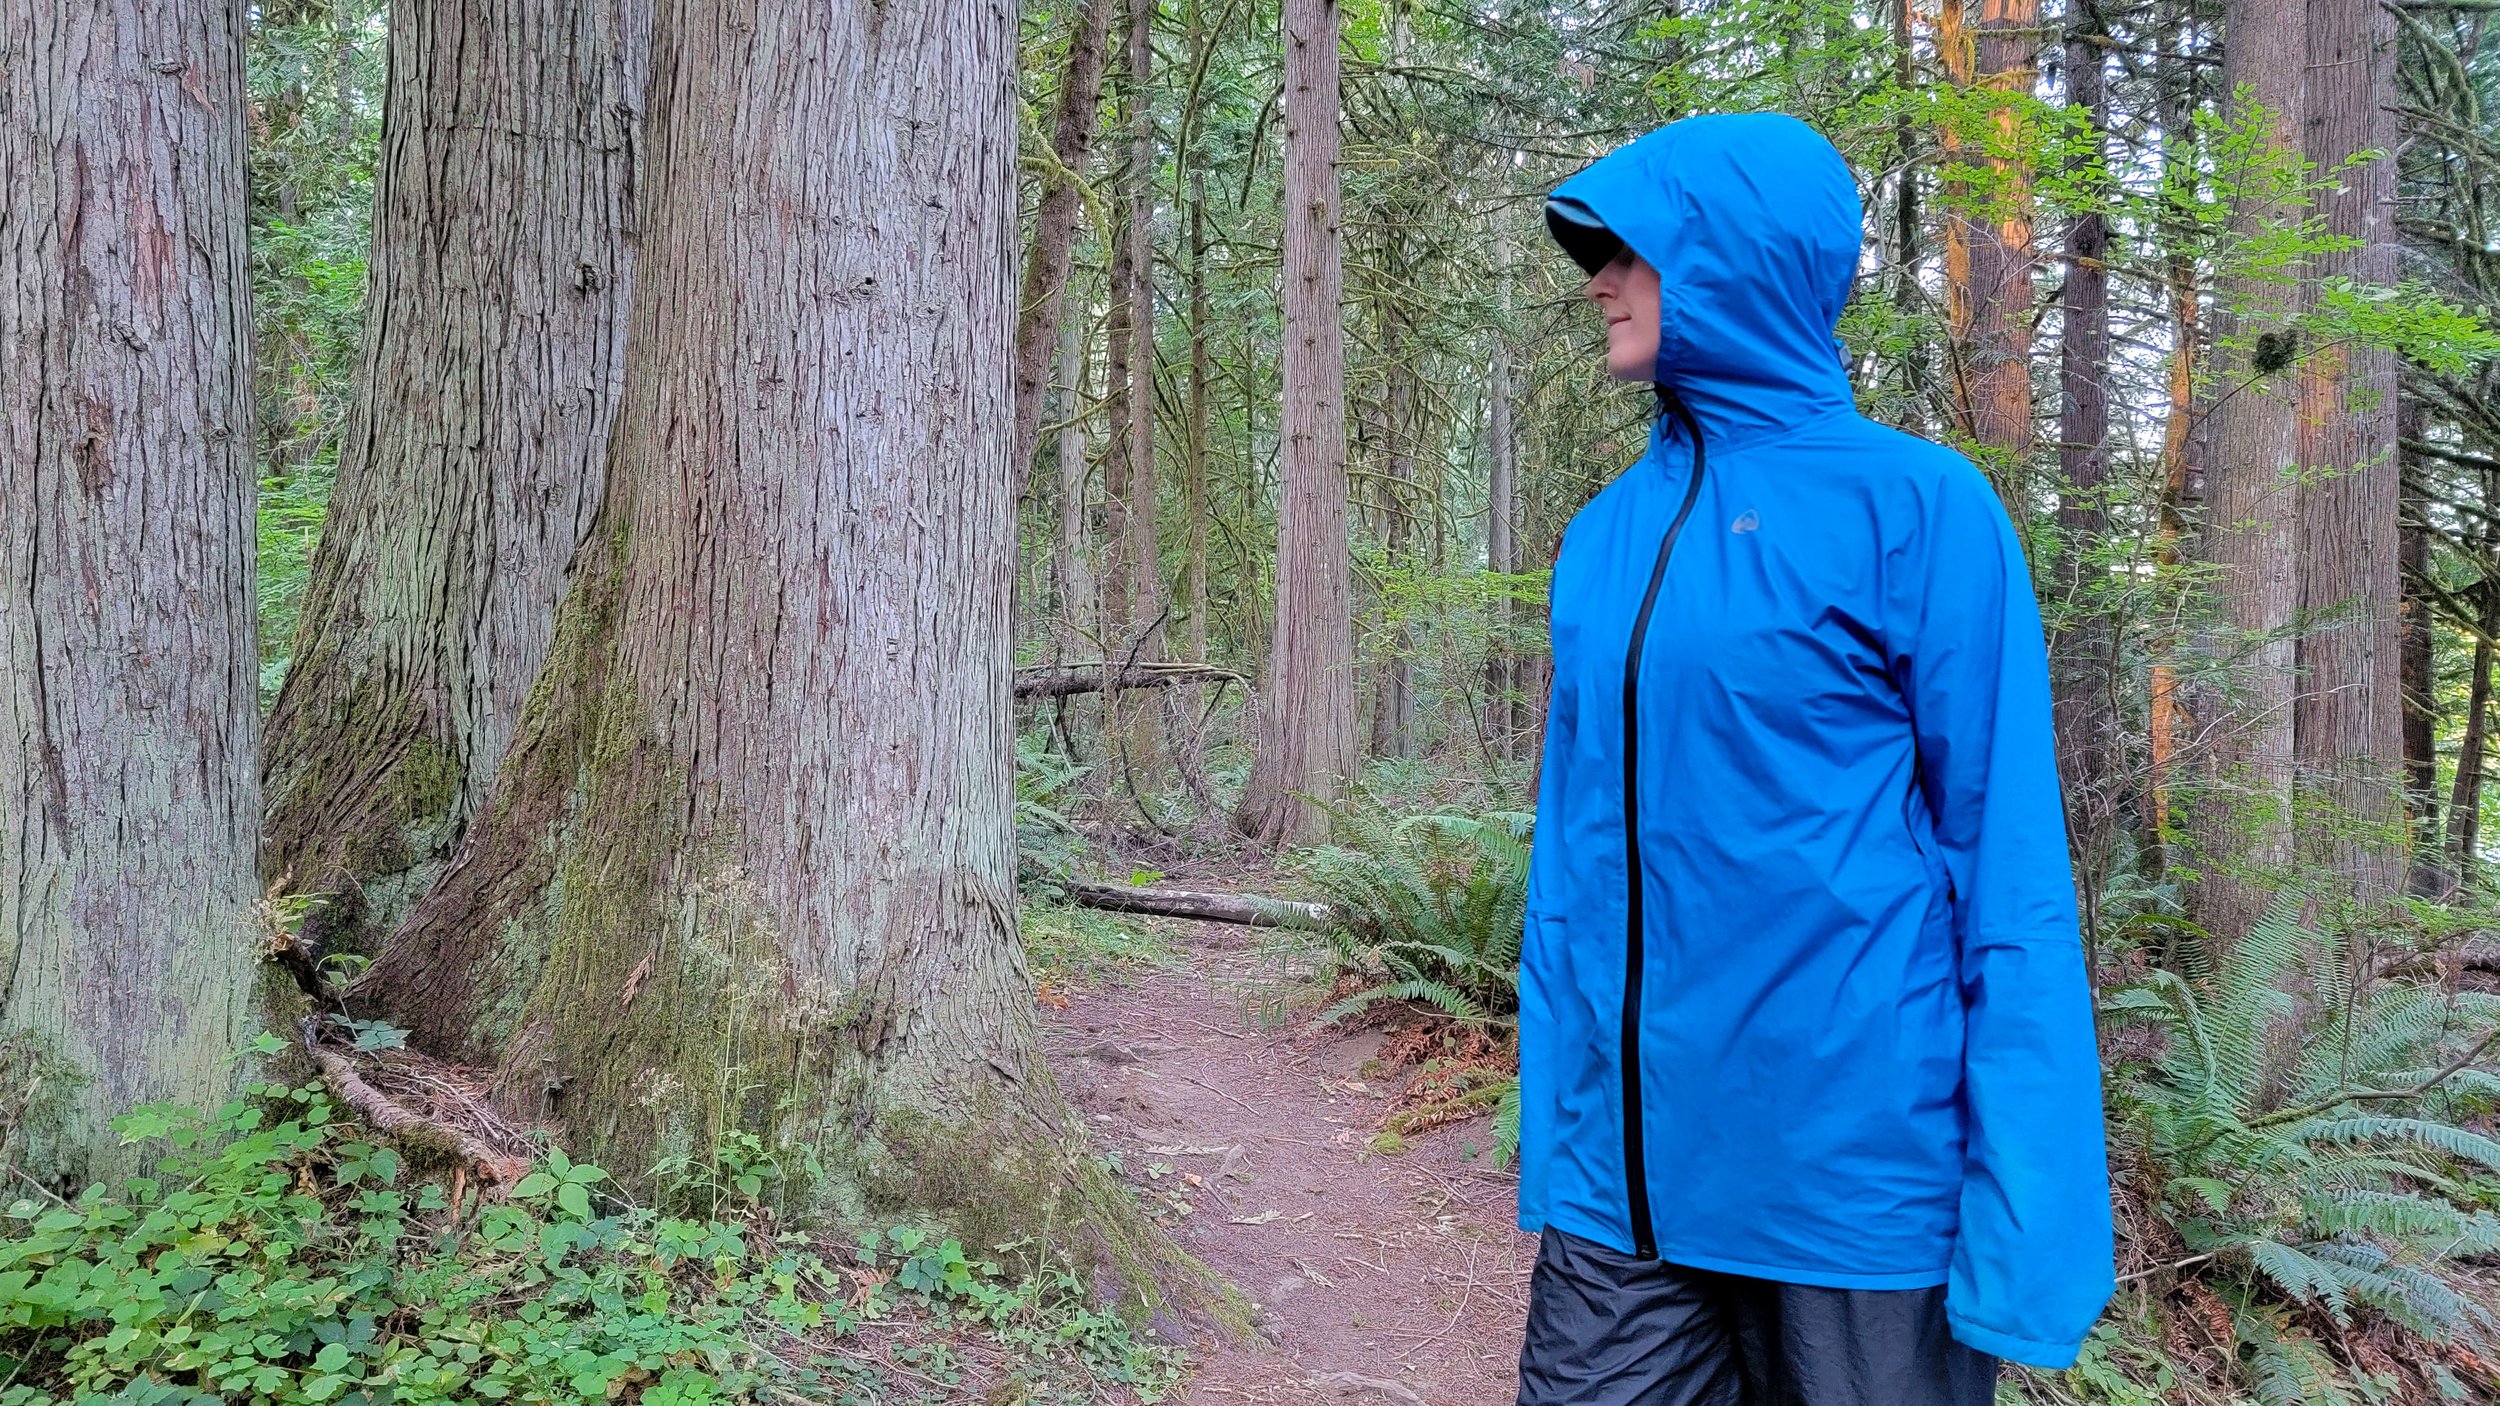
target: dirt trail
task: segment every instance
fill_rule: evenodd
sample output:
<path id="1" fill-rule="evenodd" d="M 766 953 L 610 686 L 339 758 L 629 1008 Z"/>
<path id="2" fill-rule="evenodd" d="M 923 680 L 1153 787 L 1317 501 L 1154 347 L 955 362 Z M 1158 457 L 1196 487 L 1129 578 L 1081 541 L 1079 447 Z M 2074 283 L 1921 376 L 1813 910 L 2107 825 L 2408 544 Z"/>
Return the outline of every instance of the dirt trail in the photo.
<path id="1" fill-rule="evenodd" d="M 1257 1301 L 1267 1341 L 1218 1353 L 1197 1374 L 1183 1399 L 1206 1406 L 1282 1403 L 1391 1403 L 1395 1406 L 1510 1406 L 1534 1241 L 1512 1228 L 1516 1179 L 1464 1154 L 1492 1139 L 1489 1119 L 1415 1135 L 1395 1157 L 1371 1149 L 1398 1075 L 1383 1081 L 1363 1076 L 1381 1036 L 1314 1034 L 1300 1018 L 1277 1030 L 1296 973 L 1277 947 L 1246 929 L 1174 923 L 1163 927 L 1178 953 L 1171 963 L 1080 994 L 1050 1016 L 1050 1051 L 1062 1082 L 1150 1204 L 1169 1209 L 1178 1240 Z"/>

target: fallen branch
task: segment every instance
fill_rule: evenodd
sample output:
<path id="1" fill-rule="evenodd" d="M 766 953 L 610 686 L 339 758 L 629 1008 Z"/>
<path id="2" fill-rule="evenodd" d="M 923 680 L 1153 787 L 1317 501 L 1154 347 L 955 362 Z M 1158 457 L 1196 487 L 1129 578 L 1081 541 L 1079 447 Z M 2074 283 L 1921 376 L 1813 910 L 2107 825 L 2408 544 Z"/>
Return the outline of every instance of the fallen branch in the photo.
<path id="1" fill-rule="evenodd" d="M 372 1085 L 345 1055 L 321 1043 L 322 1016 L 308 1016 L 303 1023 L 303 1044 L 333 1096 L 373 1133 L 409 1146 L 428 1149 L 454 1159 L 465 1167 L 475 1167 L 482 1179 L 507 1190 L 528 1173 L 532 1162 L 528 1154 L 501 1149 L 459 1128 L 412 1112 Z"/>
<path id="2" fill-rule="evenodd" d="M 1063 697 L 1079 694 L 1106 691 L 1106 670 L 1102 665 L 1019 669 L 1014 679 L 1014 696 L 1020 700 Z M 1214 666 L 1189 663 L 1136 663 L 1118 669 L 1114 690 L 1128 690 L 1220 681 L 1247 684 L 1242 674 Z"/>
<path id="3" fill-rule="evenodd" d="M 1073 903 L 1096 909 L 1248 926 L 1327 931 L 1336 924 L 1329 906 L 1250 894 L 1220 893 L 1110 885 L 1063 879 L 1056 881 Z"/>

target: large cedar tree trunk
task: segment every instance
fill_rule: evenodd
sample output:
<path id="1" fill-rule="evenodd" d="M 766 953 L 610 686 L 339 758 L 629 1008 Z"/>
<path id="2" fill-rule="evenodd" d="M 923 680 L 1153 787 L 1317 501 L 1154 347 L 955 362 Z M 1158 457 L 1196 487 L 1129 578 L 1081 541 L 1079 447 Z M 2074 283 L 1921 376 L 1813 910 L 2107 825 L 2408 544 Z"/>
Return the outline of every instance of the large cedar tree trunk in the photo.
<path id="1" fill-rule="evenodd" d="M 2202 427 L 2209 441 L 2207 497 L 2201 551 L 2216 572 L 2217 619 L 2204 647 L 2230 671 L 2230 689 L 2205 689 L 2192 708 L 2206 774 L 2190 818 L 2203 879 L 2194 896 L 2194 914 L 2207 928 L 2229 939 L 2243 933 L 2269 899 L 2270 875 L 2290 861 L 2295 643 L 2288 633 L 2301 600 L 2298 559 L 2296 319 L 2305 302 L 2305 274 L 2286 285 L 2279 270 L 2252 269 L 2244 252 L 2219 288 L 2215 390 Z M 2263 114 L 2261 151 L 2251 164 L 2221 173 L 2239 188 L 2228 230 L 2238 240 L 2251 240 L 2299 215 L 2298 204 L 2277 186 L 2263 165 L 2300 154 L 2305 0 L 2233 0 L 2226 11 L 2224 91 L 2246 91 Z M 2256 116 L 2234 105 L 2235 122 Z"/>
<path id="2" fill-rule="evenodd" d="M 1150 1245 L 1076 1138 L 1038 1047 L 1031 986 L 1016 931 L 1009 597 L 1015 563 L 1011 345 L 1015 308 L 1015 13 L 1005 0 L 756 1 L 730 26 L 698 0 L 663 0 L 653 33 L 648 214 L 609 492 L 519 743 L 459 858 L 363 981 L 359 994 L 441 1053 L 495 1063 L 506 1102 L 559 1123 L 568 1147 L 631 1181 L 670 1151 L 705 1155 L 733 1130 L 756 1134 L 783 1157 L 802 1207 L 856 1223 L 929 1210 L 986 1244 L 1051 1226 L 1127 1245 L 1126 1271 Z"/>
<path id="3" fill-rule="evenodd" d="M 2318 787 L 2321 805 L 2302 812 L 2332 818 L 2302 842 L 2306 858 L 2328 866 L 2363 901 L 2385 900 L 2404 882 L 2409 850 L 2402 809 L 2403 726 L 2397 362 L 2393 351 L 2345 342 L 2318 348 L 2301 365 L 2300 461 L 2305 467 L 2299 542 L 2304 611 L 2323 623 L 2299 643 L 2302 686 L 2295 717 L 2297 756 L 2304 784 Z M 2354 243 L 2320 252 L 2317 277 L 2392 286 L 2397 276 L 2395 18 L 2383 5 L 2352 0 L 2310 0 L 2306 108 L 2307 154 L 2320 170 L 2340 172 L 2320 200 L 2327 232 Z M 2346 169 L 2347 158 L 2373 149 L 2378 158 Z"/>
<path id="4" fill-rule="evenodd" d="M 131 0 L 0 0 L 0 631 L 0 1155 L 48 1184 L 69 1187 L 137 1168 L 107 1123 L 141 1101 L 216 1106 L 233 1087 L 233 1055 L 253 1030 L 259 817 L 252 386 L 245 234 L 245 97 L 241 6 L 155 6 Z"/>
<path id="5" fill-rule="evenodd" d="M 1272 845 L 1311 839 L 1325 828 L 1324 810 L 1359 763 L 1351 620 L 1344 386 L 1342 211 L 1338 170 L 1340 91 L 1336 0 L 1285 0 L 1283 394 L 1274 629 L 1269 670 L 1261 685 L 1257 755 L 1235 818 L 1241 831 Z"/>
<path id="6" fill-rule="evenodd" d="M 549 648 L 573 559 L 602 497 L 608 434 L 622 385 L 649 0 L 422 0 L 394 7 L 360 390 L 288 673 L 268 730 L 266 873 L 292 891 L 335 895 L 311 919 L 312 934 L 330 943 L 386 934 L 438 873 L 489 790 Z"/>

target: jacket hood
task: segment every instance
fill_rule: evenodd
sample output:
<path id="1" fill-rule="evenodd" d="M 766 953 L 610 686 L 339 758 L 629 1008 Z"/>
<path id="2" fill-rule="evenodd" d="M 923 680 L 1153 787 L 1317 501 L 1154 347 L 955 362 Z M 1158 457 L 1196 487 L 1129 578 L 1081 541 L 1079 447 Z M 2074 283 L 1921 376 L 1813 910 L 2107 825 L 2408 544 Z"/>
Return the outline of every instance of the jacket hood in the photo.
<path id="1" fill-rule="evenodd" d="M 1661 274 L 1661 340 L 1655 378 L 1685 401 L 1715 449 L 1732 447 L 1854 405 L 1835 330 L 1856 275 L 1863 236 L 1863 212 L 1855 181 L 1837 149 L 1804 122 L 1779 114 L 1695 116 L 1651 132 L 1593 163 L 1555 189 L 1555 199 L 1579 201 Z"/>

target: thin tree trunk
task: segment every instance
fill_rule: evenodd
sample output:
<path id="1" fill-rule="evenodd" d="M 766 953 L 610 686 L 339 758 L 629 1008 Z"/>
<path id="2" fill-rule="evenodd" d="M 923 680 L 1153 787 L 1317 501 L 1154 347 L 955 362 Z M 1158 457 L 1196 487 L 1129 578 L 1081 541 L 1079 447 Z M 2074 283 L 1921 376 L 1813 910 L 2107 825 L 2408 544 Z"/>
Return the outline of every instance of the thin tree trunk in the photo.
<path id="1" fill-rule="evenodd" d="M 1058 634 L 1092 635 L 1097 629 L 1094 576 L 1092 571 L 1087 490 L 1089 475 L 1082 421 L 1083 389 L 1086 368 L 1084 318 L 1073 310 L 1063 317 L 1059 351 L 1061 385 L 1059 423 L 1055 453 L 1058 477 L 1057 512 L 1053 573 L 1062 627 Z"/>
<path id="2" fill-rule="evenodd" d="M 2099 575 L 2088 563 L 2109 531 L 2105 493 L 2110 425 L 2108 386 L 2110 339 L 2106 219 L 2097 207 L 2077 215 L 2067 230 L 2060 352 L 2060 586 L 2066 597 L 2068 625 L 2054 644 L 2056 728 L 2075 845 L 2087 876 L 2097 880 L 2115 809 L 2117 785 L 2119 663 L 2111 613 L 2093 596 Z M 2068 106 L 2081 112 L 2096 137 L 2106 130 L 2103 29 L 2095 0 L 2082 0 L 2068 24 L 2064 56 Z M 2077 155 L 2075 175 L 2088 176 L 2102 153 Z"/>
<path id="3" fill-rule="evenodd" d="M 1275 623 L 1270 667 L 1261 687 L 1258 752 L 1235 820 L 1244 832 L 1274 846 L 1313 838 L 1325 827 L 1325 811 L 1359 761 L 1353 674 L 1344 410 L 1343 279 L 1338 159 L 1340 100 L 1337 5 L 1332 0 L 1285 0 L 1285 150 L 1283 399 Z"/>
<path id="4" fill-rule="evenodd" d="M 1208 657 L 1208 530 L 1211 507 L 1207 479 L 1211 398 L 1210 316 L 1205 263 L 1207 246 L 1204 228 L 1205 200 L 1202 177 L 1193 171 L 1190 214 L 1191 282 L 1189 297 L 1189 331 L 1191 351 L 1187 396 L 1186 501 L 1187 530 L 1186 575 L 1186 657 L 1190 662 L 1205 663 Z"/>
<path id="5" fill-rule="evenodd" d="M 1515 758 L 1518 726 L 1514 704 L 1519 680 L 1512 635 L 1516 617 L 1507 578 L 1518 571 L 1513 535 L 1516 512 L 1516 451 L 1512 415 L 1511 359 L 1506 326 L 1494 336 L 1488 380 L 1488 494 L 1487 567 L 1499 580 L 1491 611 L 1492 634 L 1487 663 L 1487 727 L 1502 761 Z M 1506 279 L 1504 291 L 1506 310 L 1510 291 Z"/>
<path id="6" fill-rule="evenodd" d="M 1378 417 L 1378 461 L 1386 472 L 1377 482 L 1382 518 L 1384 553 L 1392 577 L 1414 569 L 1415 455 L 1414 373 L 1403 313 L 1391 306 L 1384 315 L 1381 328 L 1386 386 Z M 1411 752 L 1413 727 L 1413 671 L 1411 631 L 1404 617 L 1405 604 L 1389 593 L 1378 604 L 1385 618 L 1376 665 L 1371 755 L 1402 759 Z M 1403 283 L 1405 273 L 1401 257 L 1393 247 L 1388 256 L 1392 282 Z"/>
<path id="7" fill-rule="evenodd" d="M 1159 0 L 1131 0 L 1123 82 L 1130 136 L 1120 182 L 1122 210 L 1111 269 L 1109 438 L 1104 463 L 1108 548 L 1103 597 L 1106 656 L 1125 662 L 1155 662 L 1166 658 L 1166 599 L 1161 576 L 1157 520 L 1159 500 L 1154 431 L 1155 379 L 1153 198 L 1154 148 L 1151 104 L 1152 28 Z M 1115 691 L 1105 695 L 1106 724 L 1118 755 L 1116 783 L 1142 797 L 1161 789 L 1167 774 L 1162 698 L 1126 700 Z"/>
<path id="8" fill-rule="evenodd" d="M 1070 46 L 1056 102 L 1052 143 L 1054 168 L 1044 176 L 1030 255 L 1025 265 L 1015 346 L 1016 377 L 1012 450 L 1021 483 L 1035 452 L 1040 409 L 1063 308 L 1083 198 L 1076 179 L 1085 171 L 1098 121 L 1110 21 L 1117 0 L 1085 0 Z"/>
<path id="9" fill-rule="evenodd" d="M 237 1081 L 232 1057 L 251 1033 L 258 954 L 258 772 L 253 391 L 246 229 L 243 9 L 232 5 L 161 6 L 123 0 L 0 0 L 0 415 L 0 1157 L 62 1190 L 139 1170 L 142 1156 L 111 1133 L 108 1120 L 148 1101 L 216 1108 Z"/>
<path id="10" fill-rule="evenodd" d="M 1921 219 L 1914 119 L 1906 102 L 1895 119 L 1895 161 L 1897 166 L 1892 225 L 1892 300 L 1905 325 L 1914 329 L 1924 326 L 1925 291 L 1919 281 Z M 1896 87 L 1904 96 L 1916 91 L 1914 0 L 1896 0 L 1891 9 L 1893 76 Z M 1923 428 L 1925 398 L 1930 381 L 1927 351 L 1922 337 L 1904 355 L 1907 421 L 1902 427 L 1916 433 Z"/>
<path id="11" fill-rule="evenodd" d="M 2034 246 L 2030 173 L 2018 160 L 1992 154 L 1985 159 L 1997 183 L 1984 208 L 1973 208 L 1977 195 L 1965 189 L 1946 223 L 1948 310 L 1958 362 L 1955 389 L 1961 431 L 1992 454 L 1987 464 L 2018 523 L 2028 515 L 2024 460 L 2032 444 L 2031 317 Z M 1960 0 L 1946 0 L 1937 39 L 1949 75 L 1957 84 L 2005 95 L 1994 107 L 1995 135 L 2001 149 L 2020 150 L 2018 96 L 2028 96 L 2037 76 L 2039 0 L 1979 0 L 1978 23 L 1965 30 Z M 1949 159 L 1964 143 L 1949 132 L 1946 146 Z"/>
<path id="12" fill-rule="evenodd" d="M 2178 210 L 2165 208 L 2158 223 L 2166 270 L 2165 285 L 2171 317 L 2164 431 L 2160 456 L 2161 486 L 2152 556 L 2158 568 L 2168 574 L 2181 564 L 2190 532 L 2191 455 L 2195 445 L 2195 390 L 2201 344 L 2201 307 L 2192 234 Z M 2157 875 L 2165 871 L 2172 832 L 2172 780 L 2185 727 L 2185 710 L 2172 655 L 2179 641 L 2166 631 L 2154 641 L 2148 683 L 2148 740 L 2143 825 L 2147 872 Z M 2192 116 L 2196 102 L 2194 68 L 2187 60 L 2189 22 L 2184 4 L 2169 13 L 2157 67 L 2161 121 L 2166 131 L 2182 134 L 2164 145 L 2164 185 L 2176 188 L 2196 166 Z"/>
<path id="13" fill-rule="evenodd" d="M 2407 395 L 2400 401 L 2398 450 L 2403 497 L 2401 543 L 2403 738 L 2406 810 L 2410 831 L 2422 837 L 2421 851 L 2430 852 L 2438 832 L 2437 741 L 2439 714 L 2433 611 L 2435 603 L 2421 587 L 2430 569 L 2432 541 L 2429 499 L 2417 475 L 2403 471 L 2404 443 L 2423 439 L 2424 407 L 2418 397 Z"/>
<path id="14" fill-rule="evenodd" d="M 2330 866 L 2363 902 L 2384 901 L 2400 890 L 2409 854 L 2401 802 L 2403 754 L 2397 357 L 2390 350 L 2337 343 L 2315 349 L 2301 364 L 2299 461 L 2306 467 L 2299 520 L 2303 610 L 2325 624 L 2299 641 L 2302 689 L 2295 711 L 2297 758 L 2304 784 L 2318 787 L 2320 804 L 2302 812 L 2332 818 L 2302 840 L 2306 858 Z M 2322 171 L 2341 171 L 2319 202 L 2327 232 L 2352 243 L 2318 253 L 2317 278 L 2392 287 L 2397 277 L 2395 19 L 2384 5 L 2343 0 L 2309 0 L 2305 121 L 2308 157 Z M 2344 167 L 2349 157 L 2371 149 L 2383 154 L 2357 167 Z"/>
<path id="15" fill-rule="evenodd" d="M 2473 648 L 2463 733 L 2459 741 L 2448 814 L 2445 846 L 2460 880 L 2475 874 L 2479 848 L 2479 815 L 2483 782 L 2487 771 L 2495 637 L 2500 639 L 2500 582 L 2487 579 L 2477 585 L 2479 635 Z M 2485 562 L 2489 562 L 2500 541 L 2488 525 L 2482 536 Z"/>
<path id="16" fill-rule="evenodd" d="M 982 0 L 890 0 L 878 7 L 756 0 L 731 27 L 699 0 L 664 0 L 654 27 L 649 222 L 606 504 L 523 736 L 464 852 L 360 987 L 430 1049 L 495 1063 L 498 1094 L 523 1111 L 558 1120 L 569 1148 L 638 1186 L 666 1148 L 709 1149 L 742 1132 L 811 1174 L 791 1194 L 857 1214 L 931 1213 L 978 1244 L 1050 1224 L 1137 1248 L 1105 1269 L 1134 1293 L 1165 1251 L 1104 1172 L 1064 1152 L 1065 1109 L 1040 1053 L 1016 919 L 1009 645 L 1015 514 L 1011 435 L 1015 204 L 1014 12 Z"/>
<path id="17" fill-rule="evenodd" d="M 2305 280 L 2288 289 L 2244 264 L 2221 288 L 2217 396 L 2203 423 L 2210 438 L 2208 499 L 2201 551 L 2216 570 L 2218 621 L 2203 647 L 2229 672 L 2230 689 L 2208 691 L 2192 709 L 2204 747 L 2205 777 L 2191 819 L 2204 878 L 2192 901 L 2198 922 L 2229 939 L 2242 934 L 2269 900 L 2274 875 L 2290 863 L 2295 645 L 2289 631 L 2299 604 L 2296 384 L 2295 320 L 2306 303 Z M 2261 162 L 2300 153 L 2305 0 L 2231 0 L 2226 13 L 2223 88 L 2263 109 Z M 2237 240 L 2252 240 L 2298 216 L 2255 169 L 2223 172 L 2240 189 L 2228 229 Z"/>
<path id="18" fill-rule="evenodd" d="M 621 387 L 634 243 L 649 0 L 424 0 L 395 7 L 360 388 L 290 667 L 268 728 L 266 873 L 291 892 L 330 895 L 306 927 L 325 946 L 356 945 L 393 927 L 446 861 L 490 787 L 547 652 L 574 556 L 603 496 L 607 435 Z"/>

